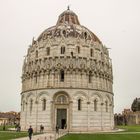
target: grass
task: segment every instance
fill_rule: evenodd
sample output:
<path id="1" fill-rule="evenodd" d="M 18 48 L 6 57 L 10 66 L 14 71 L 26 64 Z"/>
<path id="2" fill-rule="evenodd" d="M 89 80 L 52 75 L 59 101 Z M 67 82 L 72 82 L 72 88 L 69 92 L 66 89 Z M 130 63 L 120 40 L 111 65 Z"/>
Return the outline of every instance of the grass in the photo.
<path id="1" fill-rule="evenodd" d="M 140 132 L 140 125 L 136 125 L 134 126 L 118 126 L 115 128 L 125 129 L 126 132 Z"/>
<path id="2" fill-rule="evenodd" d="M 8 128 L 15 128 L 15 126 L 14 125 L 10 126 L 9 125 L 5 125 L 5 130 L 8 130 Z M 3 125 L 0 125 L 0 131 L 3 131 Z"/>
<path id="3" fill-rule="evenodd" d="M 23 132 L 9 131 L 8 128 L 15 128 L 15 126 L 5 126 L 5 131 L 3 131 L 3 126 L 0 126 L 0 140 L 9 140 L 23 137 L 27 137 L 28 135 L 27 131 L 25 132 L 26 131 Z M 34 133 L 34 135 L 37 135 L 41 133 L 39 133 Z"/>
<path id="4" fill-rule="evenodd" d="M 0 134 L 0 140 L 9 140 L 22 137 L 26 137 L 27 136 L 27 132 L 21 132 L 7 131 L 1 131 Z"/>
<path id="5" fill-rule="evenodd" d="M 60 138 L 59 140 L 138 140 L 140 137 L 140 133 L 134 134 L 128 134 L 125 132 L 140 132 L 140 126 L 136 125 L 138 126 L 117 126 L 117 128 L 125 129 L 127 131 L 123 132 L 120 132 L 123 134 L 115 133 L 105 133 L 99 134 L 101 133 L 91 134 L 69 134 Z M 6 126 L 6 131 L 2 131 L 3 126 L 0 126 L 0 140 L 9 140 L 17 138 L 24 137 L 28 136 L 27 132 L 19 132 L 11 131 L 7 131 L 9 127 L 10 128 L 14 126 Z"/>
<path id="6" fill-rule="evenodd" d="M 139 140 L 140 136 L 140 134 L 70 134 L 65 136 L 64 136 L 58 140 Z"/>
<path id="7" fill-rule="evenodd" d="M 27 132 L 20 132 L 12 131 L 8 131 L 9 128 L 15 128 L 15 126 L 14 125 L 10 126 L 5 125 L 7 126 L 5 126 L 5 131 L 3 131 L 3 126 L 0 126 L 0 140 L 9 140 L 22 137 L 26 137 L 28 135 Z"/>
<path id="8" fill-rule="evenodd" d="M 59 140 L 136 140 L 140 139 L 140 133 L 128 134 L 126 132 L 140 132 L 140 126 L 136 125 L 138 126 L 117 126 L 117 128 L 125 129 L 125 132 L 122 132 L 119 134 L 119 132 L 117 133 L 104 133 L 88 134 L 69 134 L 60 138 Z"/>

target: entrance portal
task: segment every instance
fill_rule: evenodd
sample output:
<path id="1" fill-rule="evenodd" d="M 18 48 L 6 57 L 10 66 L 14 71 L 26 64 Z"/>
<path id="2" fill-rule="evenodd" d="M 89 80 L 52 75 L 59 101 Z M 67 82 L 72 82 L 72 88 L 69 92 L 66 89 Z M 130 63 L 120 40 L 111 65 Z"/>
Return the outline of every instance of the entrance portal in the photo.
<path id="1" fill-rule="evenodd" d="M 67 109 L 57 109 L 57 125 L 58 125 L 60 129 L 66 129 L 67 123 Z"/>

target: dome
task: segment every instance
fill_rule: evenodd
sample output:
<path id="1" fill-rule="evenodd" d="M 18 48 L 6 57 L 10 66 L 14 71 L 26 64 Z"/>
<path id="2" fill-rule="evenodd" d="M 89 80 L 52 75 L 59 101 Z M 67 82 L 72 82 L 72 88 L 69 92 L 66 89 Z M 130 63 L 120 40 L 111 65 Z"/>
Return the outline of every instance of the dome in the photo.
<path id="1" fill-rule="evenodd" d="M 58 37 L 63 36 L 67 37 L 71 37 L 85 39 L 90 40 L 94 42 L 97 42 L 101 44 L 101 42 L 95 34 L 85 27 L 81 25 L 80 24 L 79 19 L 78 21 L 78 16 L 72 11 L 68 9 L 68 10 L 65 11 L 61 14 L 60 15 L 56 24 L 56 25 L 47 29 L 42 33 L 41 34 L 38 38 L 37 40 L 40 41 L 42 39 L 50 37 L 48 36 Z"/>

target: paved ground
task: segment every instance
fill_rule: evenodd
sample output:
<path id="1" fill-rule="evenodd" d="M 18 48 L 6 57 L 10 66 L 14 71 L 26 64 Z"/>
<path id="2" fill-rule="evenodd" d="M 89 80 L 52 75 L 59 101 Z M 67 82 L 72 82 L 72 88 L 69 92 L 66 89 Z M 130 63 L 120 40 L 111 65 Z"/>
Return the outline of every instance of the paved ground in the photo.
<path id="1" fill-rule="evenodd" d="M 55 140 L 55 135 L 53 134 L 46 133 L 44 134 L 32 136 L 32 140 Z M 24 138 L 13 139 L 16 140 L 29 140 L 29 138 L 28 137 L 24 137 Z"/>
<path id="2" fill-rule="evenodd" d="M 32 136 L 32 140 L 55 140 L 60 137 L 66 134 L 68 132 L 62 131 L 64 132 L 59 132 L 59 134 L 53 133 L 46 133 L 38 135 L 34 135 Z M 23 137 L 25 138 L 12 139 L 15 140 L 29 140 L 29 138 L 27 137 Z"/>

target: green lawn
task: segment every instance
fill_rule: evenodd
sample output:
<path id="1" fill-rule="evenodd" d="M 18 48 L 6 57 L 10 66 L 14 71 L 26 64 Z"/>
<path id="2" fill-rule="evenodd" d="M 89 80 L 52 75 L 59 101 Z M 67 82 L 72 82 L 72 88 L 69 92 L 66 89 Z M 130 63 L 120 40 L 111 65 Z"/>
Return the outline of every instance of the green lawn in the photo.
<path id="1" fill-rule="evenodd" d="M 139 140 L 140 138 L 140 134 L 70 134 L 65 136 L 64 136 L 58 140 Z"/>
<path id="2" fill-rule="evenodd" d="M 26 137 L 27 136 L 27 132 L 21 132 L 7 131 L 0 131 L 0 140 L 10 140 L 16 138 L 22 137 Z"/>
<path id="3" fill-rule="evenodd" d="M 14 124 L 13 126 L 7 126 L 6 124 L 5 129 L 6 130 L 8 130 L 8 128 L 15 128 Z M 3 131 L 3 127 L 4 126 L 0 125 L 0 131 Z"/>
<path id="4" fill-rule="evenodd" d="M 123 132 L 106 133 L 102 133 L 90 134 L 69 134 L 65 136 L 64 136 L 58 140 L 139 140 L 140 138 L 140 133 L 134 134 L 127 134 L 127 132 L 140 132 L 140 126 L 117 126 L 117 128 L 125 129 L 125 131 Z M 119 134 L 120 133 L 122 134 Z"/>
<path id="5" fill-rule="evenodd" d="M 9 131 L 8 128 L 15 128 L 14 124 L 13 126 L 7 126 L 6 124 L 5 129 L 5 131 L 3 131 L 3 126 L 0 126 L 0 140 L 9 140 L 17 138 L 24 137 L 28 136 L 27 132 L 19 132 L 13 131 Z"/>
<path id="6" fill-rule="evenodd" d="M 130 132 L 140 132 L 140 125 L 136 125 L 134 126 L 119 126 L 115 127 L 118 128 L 125 129 L 125 131 Z"/>
<path id="7" fill-rule="evenodd" d="M 119 132 L 117 133 L 103 133 L 101 134 L 102 133 L 90 134 L 69 134 L 65 136 L 64 136 L 58 140 L 139 140 L 140 138 L 140 133 L 134 134 L 128 134 L 125 132 L 140 132 L 140 126 L 117 126 L 117 128 L 121 128 L 127 130 L 124 132 L 120 132 L 124 134 L 119 134 Z M 0 140 L 10 140 L 16 138 L 22 137 L 26 137 L 28 135 L 27 132 L 23 132 L 7 131 L 2 131 L 2 127 L 0 125 Z M 5 127 L 8 128 L 12 126 L 10 126 Z"/>
<path id="8" fill-rule="evenodd" d="M 0 140 L 9 140 L 22 137 L 27 137 L 28 135 L 27 131 L 25 132 L 26 131 L 22 132 L 10 131 L 9 132 L 8 128 L 15 128 L 15 126 L 5 126 L 5 131 L 3 131 L 3 126 L 0 126 Z M 37 135 L 41 133 L 39 133 L 34 133 L 34 135 Z"/>

